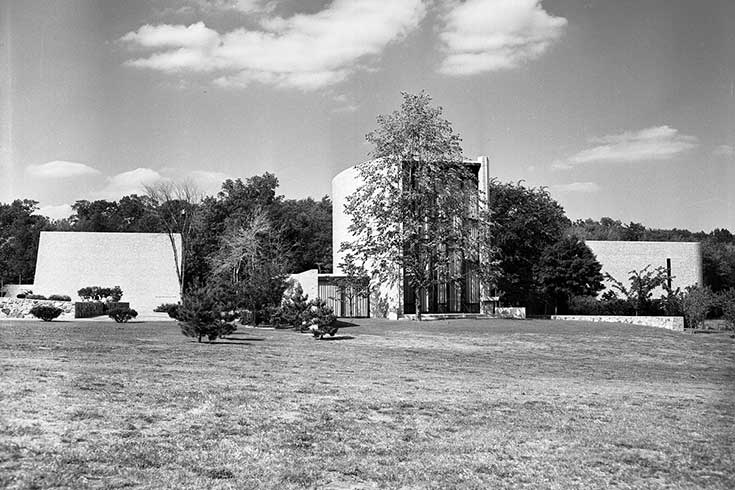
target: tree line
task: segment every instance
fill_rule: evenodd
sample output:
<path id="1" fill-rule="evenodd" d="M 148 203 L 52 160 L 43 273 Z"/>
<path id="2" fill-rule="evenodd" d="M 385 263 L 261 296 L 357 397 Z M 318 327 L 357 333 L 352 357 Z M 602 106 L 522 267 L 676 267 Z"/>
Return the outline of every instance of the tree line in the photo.
<path id="1" fill-rule="evenodd" d="M 78 200 L 72 206 L 72 215 L 68 218 L 53 220 L 38 214 L 38 202 L 27 199 L 0 204 L 0 283 L 33 283 L 40 231 L 122 232 L 162 233 L 182 231 L 181 212 L 191 205 L 190 241 L 182 252 L 187 268 L 183 276 L 183 287 L 205 281 L 217 266 L 215 257 L 221 253 L 222 237 L 232 237 L 240 227 L 248 225 L 256 214 L 270 223 L 268 232 L 271 240 L 278 243 L 278 262 L 290 273 L 316 268 L 323 272 L 331 272 L 332 258 L 331 252 L 332 202 L 326 195 L 318 201 L 312 198 L 288 199 L 277 193 L 278 180 L 274 174 L 267 173 L 245 179 L 226 180 L 218 194 L 194 199 L 192 203 L 185 203 L 175 195 L 167 199 L 156 199 L 154 195 L 127 195 L 118 200 Z M 178 222 L 172 222 L 171 216 L 177 217 Z"/>

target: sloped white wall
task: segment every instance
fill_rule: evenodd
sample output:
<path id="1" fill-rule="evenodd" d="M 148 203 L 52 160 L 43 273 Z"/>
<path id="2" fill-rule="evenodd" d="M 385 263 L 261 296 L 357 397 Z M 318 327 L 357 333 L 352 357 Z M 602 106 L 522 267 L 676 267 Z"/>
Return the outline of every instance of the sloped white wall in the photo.
<path id="1" fill-rule="evenodd" d="M 627 287 L 630 285 L 629 277 L 632 270 L 639 271 L 648 265 L 653 269 L 660 266 L 665 268 L 667 263 L 666 259 L 671 258 L 672 288 L 682 288 L 697 284 L 702 285 L 702 260 L 700 242 L 659 242 L 637 241 L 595 241 L 589 240 L 585 242 L 595 255 L 602 266 L 602 273 L 608 273 Z M 654 297 L 659 297 L 664 294 L 663 289 L 658 288 L 654 292 Z M 610 283 L 605 280 L 606 290 L 610 288 Z"/>
<path id="2" fill-rule="evenodd" d="M 171 242 L 166 234 L 147 233 L 41 232 L 33 292 L 42 295 L 66 294 L 76 301 L 80 300 L 76 292 L 85 286 L 121 287 L 123 291 L 122 301 L 127 302 L 140 313 L 146 314 L 162 303 L 177 303 L 180 299 L 178 281 Z M 180 263 L 181 239 L 177 234 L 175 238 Z"/>

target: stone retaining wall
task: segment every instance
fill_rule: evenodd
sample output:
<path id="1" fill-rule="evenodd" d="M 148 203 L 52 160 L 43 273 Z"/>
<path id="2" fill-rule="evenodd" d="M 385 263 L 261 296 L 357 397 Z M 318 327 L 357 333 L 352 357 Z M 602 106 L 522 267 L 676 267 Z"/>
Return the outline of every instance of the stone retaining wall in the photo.
<path id="1" fill-rule="evenodd" d="M 613 316 L 599 315 L 595 316 L 591 315 L 553 315 L 550 319 L 555 320 L 600 322 L 623 323 L 661 328 L 679 332 L 684 332 L 684 318 L 680 316 Z"/>
<path id="2" fill-rule="evenodd" d="M 4 297 L 0 297 L 0 319 L 24 319 L 26 318 L 35 319 L 36 317 L 30 314 L 30 310 L 37 305 L 48 305 L 57 307 L 62 309 L 63 313 L 57 319 L 74 319 L 74 303 L 70 301 L 58 301 L 44 300 L 24 299 Z"/>
<path id="3" fill-rule="evenodd" d="M 507 319 L 526 319 L 526 311 L 525 307 L 496 307 L 495 312 L 493 316 L 496 318 Z"/>

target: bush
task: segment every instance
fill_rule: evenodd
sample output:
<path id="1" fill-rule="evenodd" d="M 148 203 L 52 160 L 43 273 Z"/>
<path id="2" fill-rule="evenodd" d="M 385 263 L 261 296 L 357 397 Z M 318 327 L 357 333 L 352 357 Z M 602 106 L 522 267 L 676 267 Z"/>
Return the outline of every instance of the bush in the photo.
<path id="1" fill-rule="evenodd" d="M 85 300 L 91 301 L 119 302 L 123 295 L 123 292 L 119 286 L 109 287 L 90 286 L 79 289 L 78 292 L 79 297 Z"/>
<path id="2" fill-rule="evenodd" d="M 125 323 L 129 321 L 129 320 L 138 316 L 136 310 L 126 307 L 117 306 L 108 310 L 107 315 L 118 323 Z"/>
<path id="3" fill-rule="evenodd" d="M 98 301 L 94 302 L 88 302 L 75 302 L 74 306 L 75 314 L 75 318 L 89 318 L 94 317 L 101 316 L 105 314 L 104 304 Z"/>
<path id="4" fill-rule="evenodd" d="M 728 322 L 730 329 L 735 329 L 735 288 L 729 288 L 731 289 L 720 291 L 717 295 L 717 301 L 722 313 L 722 318 Z"/>
<path id="5" fill-rule="evenodd" d="M 169 317 L 174 319 L 178 319 L 178 315 L 179 309 L 181 305 L 179 304 L 168 303 L 166 304 L 161 304 L 152 311 L 161 313 L 163 312 L 167 313 Z"/>
<path id="6" fill-rule="evenodd" d="M 49 300 L 58 301 L 71 301 L 71 297 L 67 295 L 60 295 L 54 294 L 48 297 Z"/>
<path id="7" fill-rule="evenodd" d="M 59 316 L 63 313 L 62 309 L 54 306 L 48 305 L 38 305 L 33 307 L 29 312 L 36 317 L 41 319 L 44 321 L 51 321 Z"/>
<path id="8" fill-rule="evenodd" d="M 207 337 L 210 343 L 220 337 L 224 337 L 236 331 L 236 326 L 231 323 L 236 318 L 236 314 L 225 299 L 228 295 L 222 292 L 220 288 L 212 286 L 193 287 L 185 296 L 177 312 L 177 318 L 183 335 L 196 338 L 201 342 L 202 337 Z"/>
<path id="9" fill-rule="evenodd" d="M 287 327 L 300 327 L 305 319 L 304 314 L 309 307 L 308 295 L 305 295 L 300 284 L 297 283 L 286 292 L 280 306 L 274 312 L 272 316 L 272 321 L 276 326 Z"/>
<path id="10" fill-rule="evenodd" d="M 635 314 L 635 308 L 629 301 L 618 298 L 613 295 L 608 295 L 599 300 L 590 296 L 581 296 L 574 297 L 570 300 L 569 309 L 570 314 L 585 315 L 602 315 L 625 316 L 631 316 Z"/>
<path id="11" fill-rule="evenodd" d="M 697 328 L 703 325 L 704 321 L 708 314 L 717 304 L 717 298 L 708 287 L 690 286 L 685 290 L 682 302 L 682 306 L 685 322 L 685 326 L 689 328 Z"/>
<path id="12" fill-rule="evenodd" d="M 47 298 L 46 296 L 38 294 L 27 294 L 25 297 L 25 299 L 39 300 L 46 300 Z"/>
<path id="13" fill-rule="evenodd" d="M 16 295 L 16 298 L 21 299 L 25 299 L 28 295 L 33 294 L 32 290 L 24 290 L 22 291 Z"/>
<path id="14" fill-rule="evenodd" d="M 318 298 L 309 302 L 308 307 L 302 316 L 302 323 L 299 330 L 303 331 L 311 331 L 315 338 L 321 339 L 326 334 L 333 336 L 337 333 L 338 329 L 335 325 L 336 321 L 336 317 L 331 307 L 327 306 L 326 302 L 322 299 Z"/>

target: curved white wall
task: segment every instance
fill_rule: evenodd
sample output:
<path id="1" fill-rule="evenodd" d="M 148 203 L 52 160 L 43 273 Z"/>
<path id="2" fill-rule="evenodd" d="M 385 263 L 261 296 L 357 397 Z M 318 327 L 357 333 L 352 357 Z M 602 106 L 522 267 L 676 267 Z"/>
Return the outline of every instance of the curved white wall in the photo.
<path id="1" fill-rule="evenodd" d="M 353 240 L 353 235 L 349 232 L 348 228 L 351 222 L 351 217 L 344 212 L 348 197 L 355 192 L 360 184 L 359 174 L 355 166 L 351 166 L 338 174 L 332 180 L 332 200 L 333 204 L 332 221 L 332 226 L 333 234 L 332 238 L 333 262 L 333 274 L 342 274 L 343 272 L 339 266 L 343 257 L 343 253 L 339 252 L 342 242 Z"/>

